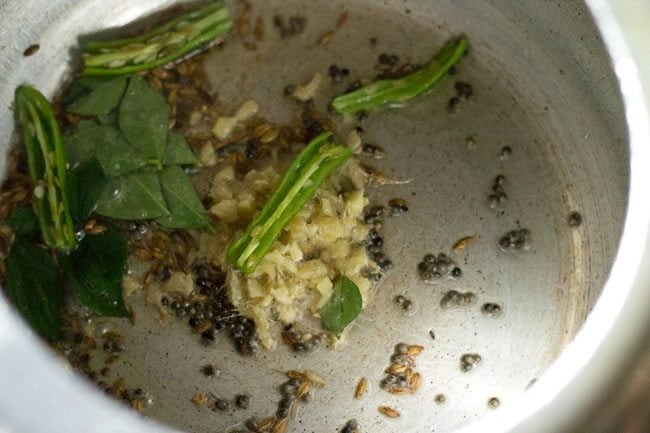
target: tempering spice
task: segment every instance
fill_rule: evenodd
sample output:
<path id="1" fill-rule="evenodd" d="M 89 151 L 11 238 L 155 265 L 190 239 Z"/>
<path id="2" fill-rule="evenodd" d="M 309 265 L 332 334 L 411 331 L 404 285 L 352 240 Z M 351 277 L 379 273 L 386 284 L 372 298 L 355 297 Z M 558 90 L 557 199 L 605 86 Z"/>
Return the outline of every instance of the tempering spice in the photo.
<path id="1" fill-rule="evenodd" d="M 424 350 L 423 345 L 409 345 L 404 343 L 400 343 L 395 346 L 393 355 L 390 358 L 391 363 L 385 370 L 385 375 L 380 384 L 381 388 L 387 391 L 391 394 L 400 396 L 414 394 L 419 390 L 422 380 L 420 373 L 415 371 L 416 365 L 415 358 L 421 354 Z"/>

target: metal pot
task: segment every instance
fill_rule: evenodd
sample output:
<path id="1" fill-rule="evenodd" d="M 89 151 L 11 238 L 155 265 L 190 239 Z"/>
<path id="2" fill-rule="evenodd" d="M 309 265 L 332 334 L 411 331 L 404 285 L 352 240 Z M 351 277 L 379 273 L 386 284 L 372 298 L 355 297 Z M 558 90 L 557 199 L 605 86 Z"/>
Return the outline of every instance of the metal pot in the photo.
<path id="1" fill-rule="evenodd" d="M 650 207 L 644 193 L 649 183 L 650 62 L 644 56 L 650 40 L 650 7 L 642 1 L 488 2 L 343 0 L 334 2 L 257 2 L 255 7 L 270 14 L 304 12 L 313 28 L 290 49 L 276 50 L 272 37 L 260 61 L 232 42 L 212 64 L 211 79 L 223 98 L 235 100 L 243 89 L 280 120 L 283 114 L 271 84 L 261 86 L 260 79 L 271 76 L 284 81 L 303 80 L 335 60 L 355 66 L 351 70 L 367 71 L 368 37 L 377 36 L 382 50 L 398 52 L 422 62 L 440 44 L 443 33 L 466 33 L 472 43 L 472 55 L 465 61 L 459 77 L 473 83 L 477 98 L 451 119 L 443 108 L 422 100 L 401 111 L 378 113 L 367 134 L 395 155 L 386 170 L 400 178 L 413 178 L 412 186 L 375 193 L 379 199 L 412 192 L 414 212 L 399 224 L 387 225 L 386 240 L 395 239 L 394 260 L 399 270 L 383 282 L 376 300 L 359 322 L 367 330 L 351 338 L 351 349 L 331 387 L 295 431 L 334 430 L 350 406 L 337 400 L 336 390 L 359 375 L 359 368 L 379 371 L 388 353 L 369 353 L 369 348 L 391 347 L 397 337 L 420 341 L 434 326 L 438 337 L 423 368 L 433 380 L 424 387 L 428 400 L 412 400 L 407 411 L 411 420 L 398 428 L 420 431 L 571 432 L 647 432 L 650 385 L 650 355 L 645 344 L 650 336 L 648 235 Z M 0 432 L 121 432 L 166 431 L 170 428 L 136 416 L 103 396 L 65 366 L 32 335 L 5 300 L 0 301 L 0 349 L 5 359 L 0 374 Z M 79 35 L 122 25 L 174 2 L 165 0 L 89 2 L 33 0 L 27 4 L 0 0 L 0 102 L 9 108 L 16 85 L 29 81 L 51 96 L 64 78 Z M 504 305 L 505 317 L 495 322 L 467 309 L 444 314 L 438 303 L 443 287 L 428 288 L 436 295 L 419 301 L 415 319 L 395 315 L 389 304 L 392 296 L 421 285 L 413 271 L 422 254 L 451 245 L 456 237 L 479 232 L 478 252 L 463 256 L 468 270 L 460 287 L 474 290 L 483 301 L 497 300 Z M 131 371 L 121 373 L 150 381 L 153 388 L 166 376 L 179 386 L 156 390 L 162 401 L 198 386 L 185 370 L 169 368 L 182 362 L 195 365 L 213 354 L 195 349 L 187 342 L 175 340 L 176 349 L 164 363 L 146 363 L 170 336 L 163 331 L 132 331 Z M 174 426 L 194 431 L 212 431 L 210 418 L 199 417 L 179 403 L 153 405 L 150 416 Z M 498 237 L 520 222 L 533 232 L 532 250 L 514 257 L 498 249 Z M 502 213 L 496 213 L 483 203 L 490 179 L 502 171 L 508 175 L 511 201 Z M 306 40 L 329 30 L 342 10 L 350 10 L 348 22 L 321 54 L 307 47 Z M 479 351 L 485 361 L 482 369 L 466 377 L 457 371 L 458 356 L 466 351 Z M 391 428 L 376 420 L 375 399 L 355 407 L 367 431 Z M 0 114 L 1 145 L 5 152 L 12 143 L 13 117 L 9 109 Z M 265 377 L 235 378 L 223 386 L 273 387 Z M 253 370 L 266 363 L 296 363 L 292 356 L 264 354 L 256 363 L 243 363 Z M 434 393 L 440 390 L 455 398 L 444 410 L 432 411 Z M 503 407 L 491 414 L 485 403 L 494 391 L 503 397 Z M 575 229 L 566 222 L 573 210 L 581 213 L 584 223 Z M 41 49 L 33 56 L 23 58 L 23 50 L 37 42 Z M 317 355 L 310 362 L 331 368 L 331 359 Z M 498 154 L 506 144 L 514 150 L 509 161 Z M 433 99 L 444 102 L 450 95 L 436 89 Z M 226 366 L 240 365 L 240 358 L 224 357 Z M 532 378 L 537 383 L 524 393 Z"/>

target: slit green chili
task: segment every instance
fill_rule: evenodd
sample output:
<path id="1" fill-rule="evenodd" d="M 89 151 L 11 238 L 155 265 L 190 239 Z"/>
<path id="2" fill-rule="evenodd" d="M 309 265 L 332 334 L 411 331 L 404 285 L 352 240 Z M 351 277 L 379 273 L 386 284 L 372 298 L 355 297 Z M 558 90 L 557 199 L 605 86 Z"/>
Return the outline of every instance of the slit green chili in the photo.
<path id="1" fill-rule="evenodd" d="M 136 37 L 106 41 L 89 42 L 82 45 L 85 66 L 83 71 L 83 75 L 114 75 L 129 74 L 152 69 L 166 64 L 176 60 L 207 43 L 225 34 L 232 29 L 233 23 L 227 9 L 222 3 L 218 2 L 178 17 L 147 33 Z"/>
<path id="2" fill-rule="evenodd" d="M 340 113 L 355 113 L 388 104 L 401 104 L 429 90 L 448 72 L 450 68 L 458 63 L 466 52 L 469 44 L 464 36 L 447 42 L 444 46 L 427 65 L 410 74 L 400 78 L 375 81 L 355 91 L 336 97 L 332 102 L 332 106 Z"/>
<path id="3" fill-rule="evenodd" d="M 352 154 L 351 150 L 345 147 L 337 145 L 331 142 L 332 135 L 328 133 L 323 133 L 311 141 L 295 159 L 285 174 L 280 184 L 260 213 L 249 225 L 243 236 L 236 241 L 228 250 L 228 257 L 242 272 L 249 273 L 253 271 L 286 225 L 314 195 L 316 191 L 331 172 L 342 165 Z"/>
<path id="4" fill-rule="evenodd" d="M 34 201 L 44 242 L 49 246 L 64 251 L 72 250 L 77 243 L 70 211 L 67 180 L 67 154 L 59 126 L 51 105 L 41 93 L 32 87 L 23 85 L 17 88 L 15 94 L 16 111 L 19 124 L 22 130 L 28 162 L 28 171 L 34 186 Z"/>

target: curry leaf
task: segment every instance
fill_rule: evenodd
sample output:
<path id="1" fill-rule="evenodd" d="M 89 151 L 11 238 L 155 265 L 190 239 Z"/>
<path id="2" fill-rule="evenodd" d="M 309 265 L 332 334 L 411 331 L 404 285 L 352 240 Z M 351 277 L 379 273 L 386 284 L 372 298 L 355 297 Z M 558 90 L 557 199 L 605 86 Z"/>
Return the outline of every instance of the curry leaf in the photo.
<path id="1" fill-rule="evenodd" d="M 321 319 L 324 327 L 333 333 L 339 338 L 347 325 L 348 325 L 358 316 L 362 309 L 362 297 L 359 289 L 355 283 L 345 276 L 341 276 L 334 286 L 332 294 L 328 302 L 321 311 Z"/>
<path id="2" fill-rule="evenodd" d="M 196 157 L 188 145 L 183 135 L 173 131 L 170 131 L 168 135 L 168 139 L 164 162 L 165 165 L 196 165 L 198 162 Z"/>
<path id="3" fill-rule="evenodd" d="M 132 146 L 128 144 L 119 130 L 111 125 L 100 125 L 90 121 L 81 121 L 74 132 L 65 137 L 70 163 L 72 168 L 93 158 L 97 158 L 106 174 L 112 177 L 123 175 L 139 169 L 146 165 L 146 158 Z"/>
<path id="4" fill-rule="evenodd" d="M 127 83 L 127 77 L 113 77 L 109 78 L 89 77 L 84 77 L 77 81 L 75 86 L 68 93 L 71 97 L 67 98 L 72 100 L 66 107 L 66 111 L 83 115 L 94 115 L 96 116 L 105 115 L 112 111 L 119 103 L 124 93 Z"/>
<path id="5" fill-rule="evenodd" d="M 109 227 L 105 232 L 95 235 L 87 235 L 79 245 L 77 249 L 68 256 L 60 256 L 60 262 L 68 278 L 83 304 L 95 312 L 102 315 L 123 317 L 128 314 L 122 297 L 122 277 L 125 270 L 128 253 L 126 240 L 123 235 L 114 229 Z"/>
<path id="6" fill-rule="evenodd" d="M 113 110 L 106 114 L 97 116 L 97 119 L 100 124 L 104 125 L 108 125 L 117 127 L 118 126 L 119 118 L 118 110 L 116 109 L 117 110 Z"/>
<path id="7" fill-rule="evenodd" d="M 155 171 L 144 169 L 139 171 L 111 179 L 98 201 L 96 212 L 101 215 L 118 219 L 129 219 L 134 220 L 158 218 L 169 214 L 160 187 L 158 176 Z"/>
<path id="8" fill-rule="evenodd" d="M 29 235 L 38 232 L 39 228 L 39 223 L 32 209 L 27 207 L 18 207 L 13 211 L 8 220 L 8 223 L 17 235 Z"/>
<path id="9" fill-rule="evenodd" d="M 73 219 L 80 224 L 84 222 L 95 209 L 99 198 L 109 181 L 104 172 L 101 165 L 97 160 L 93 158 L 70 171 L 69 176 L 70 196 L 70 209 Z"/>
<path id="10" fill-rule="evenodd" d="M 206 215 L 204 208 L 188 175 L 179 166 L 168 166 L 163 169 L 160 174 L 160 180 L 164 199 L 171 214 L 158 218 L 158 222 L 164 226 L 172 228 L 199 229 L 209 227 L 209 220 Z"/>
<path id="11" fill-rule="evenodd" d="M 168 105 L 164 96 L 159 92 L 151 88 L 144 79 L 138 76 L 132 76 L 120 106 L 119 121 L 120 128 L 129 143 L 143 153 L 147 159 L 152 159 L 160 163 L 164 160 L 167 144 L 168 122 Z"/>
<path id="12" fill-rule="evenodd" d="M 64 140 L 68 153 L 68 157 L 71 167 L 90 160 L 94 156 L 99 143 L 106 142 L 104 135 L 111 129 L 103 129 L 98 127 L 94 122 L 86 120 L 82 120 L 78 124 L 74 131 L 68 133 L 64 136 Z"/>
<path id="13" fill-rule="evenodd" d="M 18 237 L 14 243 L 7 259 L 7 281 L 11 299 L 24 318 L 40 335 L 49 340 L 55 340 L 59 336 L 61 328 L 61 319 L 60 315 L 63 301 L 63 282 L 57 266 L 53 258 L 47 251 L 28 239 Z"/>

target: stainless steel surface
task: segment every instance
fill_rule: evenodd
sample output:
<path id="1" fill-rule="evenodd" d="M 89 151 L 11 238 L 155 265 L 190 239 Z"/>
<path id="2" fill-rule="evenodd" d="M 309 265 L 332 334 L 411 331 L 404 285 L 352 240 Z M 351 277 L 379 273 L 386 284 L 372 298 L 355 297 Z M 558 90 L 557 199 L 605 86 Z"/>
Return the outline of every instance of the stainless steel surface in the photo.
<path id="1" fill-rule="evenodd" d="M 426 60 L 449 34 L 465 32 L 472 43 L 472 55 L 462 64 L 458 77 L 474 85 L 476 99 L 451 118 L 445 110 L 453 79 L 407 108 L 374 114 L 368 123 L 368 139 L 385 147 L 391 159 L 376 165 L 396 179 L 414 178 L 409 185 L 385 187 L 372 192 L 377 201 L 401 195 L 409 200 L 410 213 L 386 224 L 387 251 L 396 264 L 394 272 L 379 286 L 377 297 L 354 326 L 349 349 L 337 354 L 324 350 L 302 359 L 281 348 L 251 361 L 228 353 L 225 340 L 216 348 L 201 348 L 184 324 L 171 321 L 159 327 L 151 309 L 138 310 L 138 326 L 149 324 L 147 332 L 129 329 L 125 322 L 105 321 L 98 323 L 127 334 L 127 359 L 112 371 L 150 392 L 154 401 L 146 414 L 174 426 L 192 431 L 219 431 L 253 414 L 264 417 L 278 400 L 274 387 L 282 380 L 269 367 L 314 368 L 332 382 L 301 412 L 291 431 L 336 431 L 350 416 L 358 419 L 366 431 L 455 431 L 587 431 L 582 421 L 596 419 L 617 381 L 632 367 L 648 333 L 648 296 L 642 264 L 650 212 L 642 195 L 646 186 L 648 115 L 628 48 L 606 3 L 591 2 L 610 45 L 628 110 L 627 126 L 615 77 L 586 7 L 578 2 L 450 2 L 361 0 L 353 2 L 265 2 L 267 38 L 256 53 L 245 51 L 235 39 L 206 63 L 214 88 L 232 108 L 250 96 L 259 101 L 263 115 L 282 121 L 289 109 L 279 101 L 284 83 L 307 81 L 314 72 L 324 72 L 330 63 L 345 64 L 356 78 L 369 75 L 376 56 L 385 50 L 419 62 Z M 106 399 L 61 366 L 32 339 L 3 301 L 0 305 L 0 346 L 4 359 L 0 380 L 11 393 L 0 392 L 0 427 L 12 432 L 107 432 L 164 429 L 144 422 Z M 0 2 L 0 102 L 8 108 L 16 85 L 27 80 L 51 94 L 65 75 L 70 50 L 78 34 L 117 26 L 172 2 L 51 2 L 34 0 L 29 9 L 48 13 L 30 14 L 17 2 Z M 416 397 L 393 399 L 378 390 L 378 380 L 394 344 L 400 341 L 425 344 L 427 350 L 418 362 L 426 383 Z M 418 260 L 427 252 L 448 252 L 455 239 L 478 232 L 477 244 L 455 257 L 465 272 L 462 279 L 434 285 L 420 284 L 415 268 Z M 204 410 L 198 413 L 188 400 L 197 391 L 210 391 L 228 397 L 241 390 L 255 394 L 250 410 L 220 415 Z M 297 10 L 309 17 L 307 34 L 280 47 L 269 20 L 272 13 L 294 14 Z M 497 247 L 498 237 L 519 225 L 532 231 L 532 249 L 522 254 L 506 254 Z M 475 291 L 479 303 L 466 309 L 441 310 L 439 298 L 448 289 Z M 493 177 L 504 173 L 509 201 L 500 214 L 485 204 Z M 313 48 L 320 34 L 332 28 L 344 8 L 351 16 L 326 48 Z M 466 352 L 480 353 L 484 362 L 469 375 L 459 371 L 459 357 Z M 417 303 L 413 316 L 401 315 L 390 300 L 405 291 Z M 371 397 L 359 403 L 352 399 L 353 384 L 364 374 L 372 383 Z M 376 415 L 377 404 L 393 404 L 409 416 L 390 423 Z M 503 303 L 505 314 L 500 320 L 480 315 L 480 304 L 490 301 Z M 14 121 L 9 110 L 0 115 L 1 146 L 8 146 Z M 223 376 L 208 382 L 197 369 L 209 360 L 220 367 Z M 572 209 L 582 212 L 585 223 L 578 229 L 569 228 L 565 219 Z M 543 373 L 573 336 L 593 307 L 585 326 L 548 372 Z M 21 51 L 36 41 L 42 45 L 37 55 L 23 59 Z M 625 222 L 625 232 L 611 276 L 603 291 Z M 496 411 L 488 410 L 487 399 L 500 397 L 504 405 Z M 498 153 L 505 144 L 513 148 L 511 159 L 501 160 Z M 432 403 L 436 393 L 444 393 L 449 401 L 441 407 Z M 380 40 L 374 51 L 367 40 L 374 35 Z M 469 148 L 465 139 L 474 134 L 477 147 Z M 528 382 L 539 377 L 537 384 L 524 394 Z"/>

